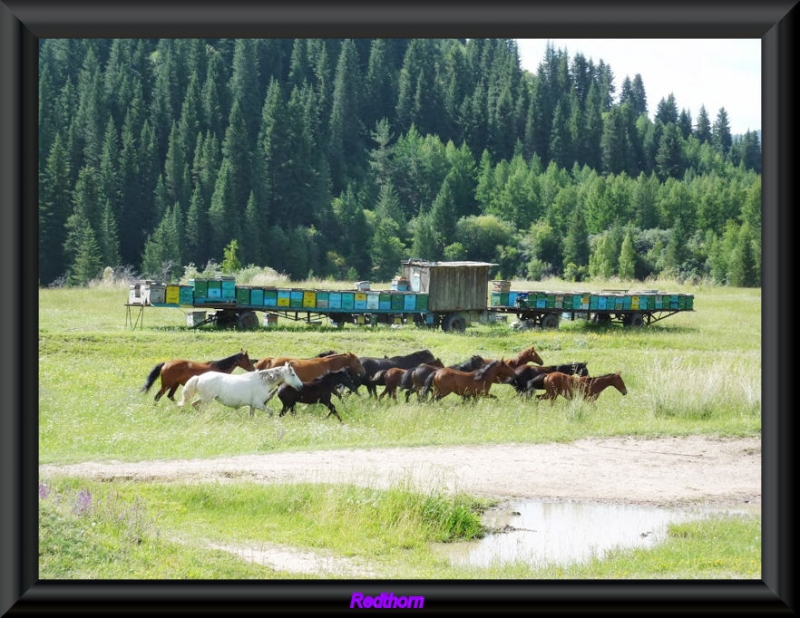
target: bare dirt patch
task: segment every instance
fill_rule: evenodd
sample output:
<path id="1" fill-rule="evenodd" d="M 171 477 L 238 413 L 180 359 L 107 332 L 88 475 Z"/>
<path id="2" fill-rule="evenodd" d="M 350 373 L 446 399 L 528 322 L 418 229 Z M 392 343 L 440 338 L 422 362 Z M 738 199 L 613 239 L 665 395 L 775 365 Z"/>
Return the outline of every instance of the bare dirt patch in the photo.
<path id="1" fill-rule="evenodd" d="M 166 460 L 126 463 L 109 461 L 40 466 L 40 478 L 63 474 L 109 480 L 208 482 L 213 481 L 248 480 L 267 483 L 315 482 L 348 482 L 382 488 L 405 482 L 413 486 L 501 499 L 538 498 L 666 505 L 689 503 L 761 503 L 761 438 L 723 439 L 693 436 L 644 439 L 629 437 L 581 440 L 569 443 L 414 447 L 292 452 L 226 457 L 198 460 Z"/>

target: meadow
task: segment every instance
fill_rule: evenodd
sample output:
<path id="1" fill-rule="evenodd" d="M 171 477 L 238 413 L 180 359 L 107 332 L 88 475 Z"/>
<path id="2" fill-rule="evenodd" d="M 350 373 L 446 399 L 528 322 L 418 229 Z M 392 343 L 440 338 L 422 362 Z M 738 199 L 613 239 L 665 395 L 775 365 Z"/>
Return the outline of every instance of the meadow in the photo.
<path id="1" fill-rule="evenodd" d="M 556 442 L 603 436 L 754 436 L 761 432 L 761 294 L 759 289 L 669 286 L 695 295 L 695 309 L 639 329 L 563 321 L 557 330 L 514 331 L 502 323 L 472 325 L 462 334 L 406 326 L 398 328 L 347 325 L 342 328 L 282 320 L 276 325 L 248 332 L 187 327 L 184 309 L 146 308 L 136 330 L 125 322 L 127 287 L 98 285 L 87 288 L 41 289 L 39 295 L 39 462 L 53 464 L 87 461 L 139 461 L 342 448 Z M 74 578 L 295 578 L 190 542 L 223 536 L 249 543 L 290 538 L 294 544 L 377 561 L 393 576 L 458 578 L 757 577 L 760 569 L 760 521 L 725 520 L 681 525 L 667 544 L 646 552 L 611 557 L 588 567 L 538 570 L 524 565 L 503 566 L 491 571 L 456 569 L 431 555 L 429 543 L 474 538 L 482 533 L 478 515 L 487 505 L 471 497 L 413 493 L 408 487 L 382 491 L 342 487 L 260 487 L 236 483 L 224 486 L 178 487 L 147 483 L 90 483 L 83 479 L 43 479 L 47 496 L 40 501 L 40 576 Z M 478 355 L 506 359 L 533 344 L 546 364 L 586 361 L 592 375 L 620 370 L 630 393 L 625 397 L 610 389 L 594 405 L 561 401 L 551 406 L 519 398 L 509 386 L 492 387 L 497 400 L 465 404 L 453 395 L 435 404 L 352 397 L 336 405 L 345 422 L 326 417 L 324 406 L 298 406 L 297 415 L 282 417 L 211 405 L 201 413 L 179 408 L 165 398 L 153 405 L 158 383 L 146 394 L 139 390 L 155 364 L 174 358 L 219 359 L 245 348 L 253 359 L 279 355 L 307 357 L 329 349 L 365 356 L 399 355 L 427 347 L 447 365 Z M 365 522 L 365 543 L 353 543 L 349 525 L 353 518 Z M 705 564 L 699 557 L 713 542 L 719 564 Z M 663 553 L 677 550 L 699 560 L 671 562 Z M 286 518 L 286 511 L 310 513 L 305 519 Z"/>

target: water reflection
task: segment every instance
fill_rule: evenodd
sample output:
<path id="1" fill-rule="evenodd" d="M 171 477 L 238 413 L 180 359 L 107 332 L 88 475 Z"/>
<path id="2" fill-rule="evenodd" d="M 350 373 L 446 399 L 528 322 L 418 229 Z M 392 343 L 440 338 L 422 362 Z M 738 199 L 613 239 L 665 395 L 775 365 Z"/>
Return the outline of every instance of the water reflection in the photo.
<path id="1" fill-rule="evenodd" d="M 479 541 L 451 544 L 441 548 L 456 565 L 487 566 L 498 562 L 523 561 L 534 566 L 583 562 L 595 557 L 602 557 L 605 551 L 615 548 L 629 549 L 650 547 L 665 540 L 668 524 L 698 519 L 714 513 L 759 514 L 761 505 L 745 505 L 740 508 L 701 507 L 673 509 L 646 506 L 546 501 L 535 500 L 511 503 L 499 511 L 487 513 L 483 520 L 486 525 L 493 528 L 506 528 L 506 532 L 489 534 Z"/>

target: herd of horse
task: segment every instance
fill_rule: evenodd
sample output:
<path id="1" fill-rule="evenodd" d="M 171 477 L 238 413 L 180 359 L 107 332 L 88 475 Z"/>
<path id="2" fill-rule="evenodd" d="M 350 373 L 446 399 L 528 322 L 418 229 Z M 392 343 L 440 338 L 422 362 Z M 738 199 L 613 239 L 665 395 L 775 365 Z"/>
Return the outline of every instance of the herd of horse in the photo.
<path id="1" fill-rule="evenodd" d="M 508 384 L 522 397 L 554 402 L 558 396 L 571 400 L 580 398 L 593 403 L 606 388 L 614 386 L 623 396 L 628 393 L 619 371 L 590 377 L 586 361 L 546 366 L 533 345 L 511 358 L 486 359 L 476 354 L 462 362 L 447 366 L 429 350 L 425 349 L 408 354 L 389 357 L 360 357 L 351 352 L 340 353 L 330 350 L 310 358 L 264 357 L 253 362 L 245 349 L 222 359 L 203 362 L 184 359 L 175 359 L 157 364 L 148 375 L 140 391 L 148 392 L 158 378 L 161 382 L 154 404 L 165 394 L 172 402 L 179 386 L 183 386 L 180 400 L 176 402 L 181 408 L 189 403 L 198 410 L 214 399 L 231 409 L 248 406 L 252 418 L 256 409 L 271 412 L 266 404 L 276 395 L 281 402 L 280 417 L 287 412 L 294 414 L 296 403 L 321 404 L 327 407 L 329 416 L 342 420 L 332 401 L 348 391 L 359 396 L 359 389 L 364 385 L 369 396 L 380 400 L 385 397 L 397 400 L 398 391 L 405 391 L 405 402 L 415 393 L 418 401 L 439 401 L 452 393 L 466 400 L 497 397 L 489 391 L 494 384 Z M 246 373 L 232 374 L 238 366 Z"/>

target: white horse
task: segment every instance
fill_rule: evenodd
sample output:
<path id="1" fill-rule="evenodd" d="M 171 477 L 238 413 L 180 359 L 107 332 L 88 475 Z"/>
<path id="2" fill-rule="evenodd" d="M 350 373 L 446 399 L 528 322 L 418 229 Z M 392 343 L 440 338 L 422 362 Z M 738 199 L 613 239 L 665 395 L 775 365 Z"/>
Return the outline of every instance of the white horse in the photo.
<path id="1" fill-rule="evenodd" d="M 284 366 L 241 374 L 230 374 L 214 371 L 210 371 L 194 376 L 187 381 L 183 388 L 181 398 L 177 405 L 182 407 L 196 395 L 200 398 L 191 403 L 198 411 L 214 398 L 225 406 L 237 409 L 246 405 L 250 407 L 250 416 L 253 417 L 256 408 L 271 412 L 265 405 L 275 394 L 283 382 L 298 390 L 303 386 L 293 367 L 287 362 Z"/>

